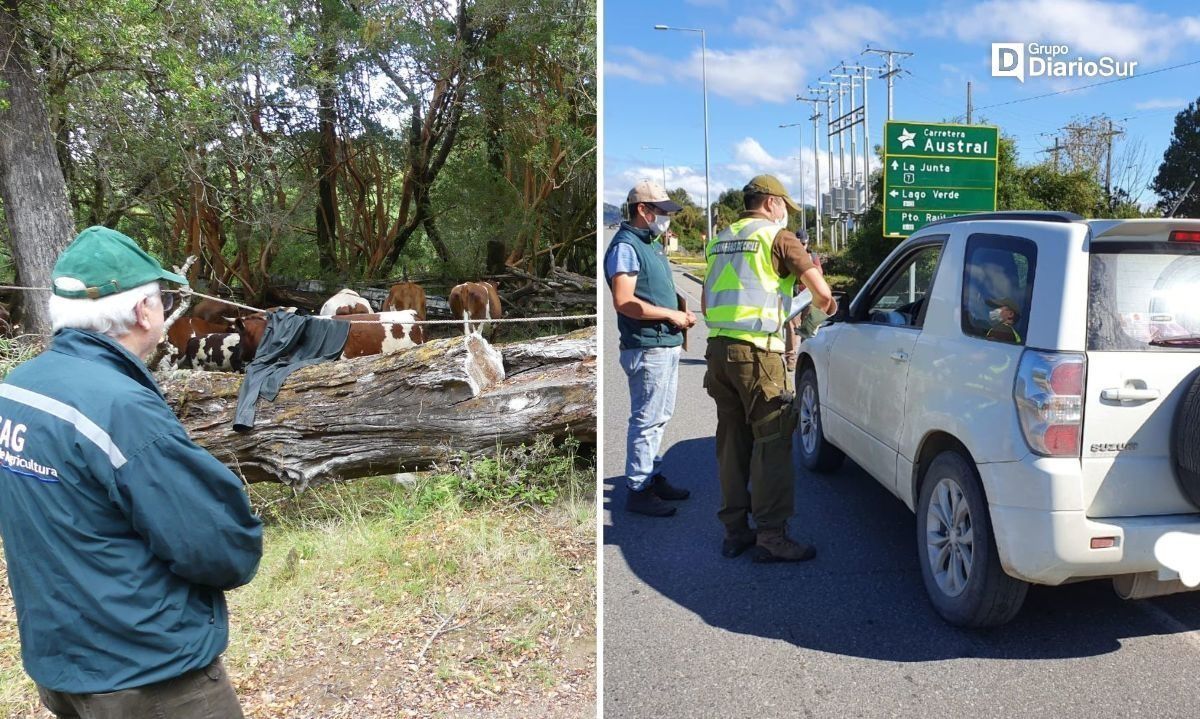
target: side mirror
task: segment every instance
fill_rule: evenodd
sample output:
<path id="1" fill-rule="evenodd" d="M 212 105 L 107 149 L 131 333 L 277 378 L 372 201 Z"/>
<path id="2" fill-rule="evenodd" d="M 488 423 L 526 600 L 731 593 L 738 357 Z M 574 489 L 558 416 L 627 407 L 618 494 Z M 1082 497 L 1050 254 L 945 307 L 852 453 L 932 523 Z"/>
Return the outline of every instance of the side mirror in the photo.
<path id="1" fill-rule="evenodd" d="M 832 292 L 834 298 L 837 303 L 838 308 L 834 315 L 831 316 L 828 321 L 833 322 L 847 322 L 850 318 L 850 299 L 847 292 Z"/>

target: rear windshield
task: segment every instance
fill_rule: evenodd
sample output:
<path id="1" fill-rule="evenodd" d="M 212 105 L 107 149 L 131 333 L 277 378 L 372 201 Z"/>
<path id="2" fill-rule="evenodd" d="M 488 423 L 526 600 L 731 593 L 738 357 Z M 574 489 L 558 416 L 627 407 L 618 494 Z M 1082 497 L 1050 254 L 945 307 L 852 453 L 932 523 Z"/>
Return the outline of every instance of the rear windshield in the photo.
<path id="1" fill-rule="evenodd" d="M 1200 249 L 1191 244 L 1149 243 L 1140 246 L 1135 243 L 1129 243 L 1110 251 L 1098 251 L 1094 245 L 1090 257 L 1088 349 L 1098 351 L 1200 351 Z"/>

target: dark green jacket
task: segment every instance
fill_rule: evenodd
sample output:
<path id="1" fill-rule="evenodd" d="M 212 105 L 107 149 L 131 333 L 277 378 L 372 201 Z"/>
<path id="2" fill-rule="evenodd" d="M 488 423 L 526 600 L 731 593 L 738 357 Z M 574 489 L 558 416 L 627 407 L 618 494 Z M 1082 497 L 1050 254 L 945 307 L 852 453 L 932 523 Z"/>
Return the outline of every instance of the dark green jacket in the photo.
<path id="1" fill-rule="evenodd" d="M 208 664 L 225 649 L 229 635 L 224 591 L 247 583 L 254 576 L 262 551 L 261 523 L 252 513 L 240 479 L 211 455 L 191 441 L 142 362 L 110 338 L 90 332 L 61 329 L 46 352 L 14 369 L 0 385 L 0 526 L 16 610 L 25 670 L 39 685 L 69 693 L 111 692 L 166 680 Z"/>
<path id="2" fill-rule="evenodd" d="M 635 297 L 656 306 L 674 310 L 678 306 L 673 275 L 662 244 L 647 231 L 636 228 L 623 222 L 612 240 L 607 252 L 613 252 L 619 244 L 627 244 L 633 249 L 638 259 L 639 265 L 634 292 Z M 683 332 L 666 320 L 640 320 L 617 313 L 617 322 L 621 349 L 682 346 L 683 342 Z M 611 291 L 613 277 L 605 277 Z"/>

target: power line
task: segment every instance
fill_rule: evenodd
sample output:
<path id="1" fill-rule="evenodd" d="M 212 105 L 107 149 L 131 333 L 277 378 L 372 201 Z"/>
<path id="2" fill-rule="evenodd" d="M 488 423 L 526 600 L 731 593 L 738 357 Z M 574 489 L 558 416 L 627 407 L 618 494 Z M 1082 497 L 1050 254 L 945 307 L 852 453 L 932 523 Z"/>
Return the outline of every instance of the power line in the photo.
<path id="1" fill-rule="evenodd" d="M 1105 85 L 1144 77 L 1193 65 L 1200 65 L 1200 59 L 1131 76 L 1113 79 L 1030 97 L 1018 99 L 981 107 L 973 108 L 977 111 L 1036 100 Z M 959 114 L 956 119 L 963 116 Z"/>

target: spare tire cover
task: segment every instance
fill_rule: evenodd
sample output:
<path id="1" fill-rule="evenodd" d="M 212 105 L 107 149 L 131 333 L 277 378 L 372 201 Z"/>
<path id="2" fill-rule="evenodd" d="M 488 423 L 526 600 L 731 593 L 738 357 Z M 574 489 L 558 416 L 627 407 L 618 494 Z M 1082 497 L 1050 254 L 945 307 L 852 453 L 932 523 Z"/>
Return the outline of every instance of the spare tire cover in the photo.
<path id="1" fill-rule="evenodd" d="M 1171 445 L 1171 459 L 1176 478 L 1183 492 L 1194 505 L 1200 508 L 1200 371 L 1184 382 L 1187 388 L 1177 408 L 1172 430 Z"/>

